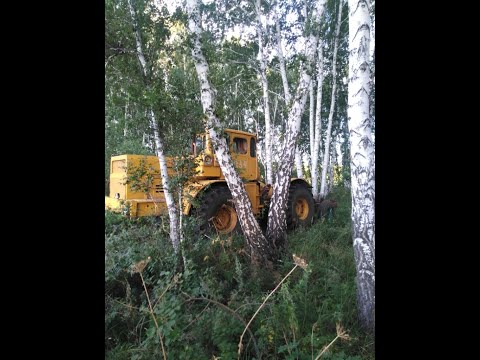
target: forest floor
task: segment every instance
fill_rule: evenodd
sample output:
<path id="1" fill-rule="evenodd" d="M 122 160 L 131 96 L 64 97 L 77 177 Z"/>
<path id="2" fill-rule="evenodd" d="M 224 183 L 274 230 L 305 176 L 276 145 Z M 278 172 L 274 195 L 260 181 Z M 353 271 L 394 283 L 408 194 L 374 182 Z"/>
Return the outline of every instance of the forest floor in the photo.
<path id="1" fill-rule="evenodd" d="M 180 272 L 176 272 L 178 262 L 169 242 L 166 219 L 154 221 L 144 219 L 130 220 L 111 213 L 105 213 L 105 359 L 163 359 L 163 350 L 168 359 L 316 359 L 319 354 L 321 359 L 339 360 L 374 359 L 375 339 L 360 329 L 357 316 L 355 277 L 350 214 L 350 194 L 342 188 L 337 188 L 329 195 L 339 203 L 333 219 L 318 221 L 309 228 L 294 230 L 288 234 L 288 250 L 274 271 L 252 271 L 242 236 L 200 238 L 188 223 L 184 244 L 185 268 Z M 241 354 L 238 358 L 238 343 L 246 324 L 267 296 L 294 267 L 293 254 L 305 260 L 308 265 L 305 270 L 298 266 L 257 314 L 243 338 Z M 151 257 L 141 273 L 131 273 L 132 265 Z"/>

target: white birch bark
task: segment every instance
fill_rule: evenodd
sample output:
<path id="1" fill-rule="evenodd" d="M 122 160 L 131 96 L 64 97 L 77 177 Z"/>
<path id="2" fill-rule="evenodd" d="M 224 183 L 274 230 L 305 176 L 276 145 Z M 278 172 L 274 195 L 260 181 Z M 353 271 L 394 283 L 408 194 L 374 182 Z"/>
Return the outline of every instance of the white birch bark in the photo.
<path id="1" fill-rule="evenodd" d="M 275 23 L 276 33 L 275 31 L 276 39 L 277 51 L 279 59 L 279 64 L 283 87 L 284 89 L 285 101 L 288 107 L 290 103 L 291 98 L 286 70 L 285 58 L 284 58 L 281 38 L 281 34 L 279 22 L 278 15 L 277 11 L 274 12 L 275 20 L 274 18 Z"/>
<path id="2" fill-rule="evenodd" d="M 170 223 L 170 238 L 176 254 L 180 251 L 179 234 L 180 230 L 178 224 L 179 224 L 178 213 L 170 186 L 170 180 L 167 171 L 167 165 L 164 150 L 163 139 L 160 134 L 154 113 L 151 109 L 150 116 L 151 114 L 151 124 L 154 133 L 155 149 L 156 154 L 159 160 L 163 190 L 166 202 Z"/>
<path id="3" fill-rule="evenodd" d="M 128 131 L 127 132 L 128 126 L 128 111 L 129 99 L 127 95 L 127 100 L 125 106 L 124 126 L 123 132 L 123 136 L 126 137 L 127 137 Z"/>
<path id="4" fill-rule="evenodd" d="M 330 193 L 333 188 L 334 184 L 334 169 L 337 161 L 336 146 L 336 137 L 334 134 L 332 137 L 330 153 L 331 153 L 329 164 L 329 177 L 328 188 L 327 193 Z"/>
<path id="5" fill-rule="evenodd" d="M 325 151 L 323 159 L 322 172 L 320 191 L 319 198 L 325 198 L 326 192 L 326 178 L 328 166 L 332 124 L 337 92 L 336 75 L 336 64 L 338 47 L 342 10 L 344 0 L 340 0 L 338 18 L 335 35 L 335 40 L 333 56 L 332 61 L 332 84 L 333 82 L 332 90 L 331 103 L 329 115 L 327 131 L 326 136 Z"/>
<path id="6" fill-rule="evenodd" d="M 354 252 L 357 274 L 357 298 L 361 323 L 368 329 L 374 331 L 375 327 L 375 190 L 374 151 L 371 129 L 371 120 L 369 116 L 370 68 L 369 63 L 370 21 L 369 2 L 364 0 L 349 0 L 349 70 L 348 103 L 349 133 L 351 164 L 351 178 L 353 241 Z"/>
<path id="7" fill-rule="evenodd" d="M 301 153 L 298 144 L 298 140 L 296 141 L 295 150 L 295 167 L 297 171 L 297 177 L 300 178 L 304 178 L 302 161 L 301 160 Z M 303 115 L 304 108 L 303 106 L 301 113 L 298 117 L 296 123 L 297 123 L 296 128 L 297 126 L 297 135 L 300 131 L 302 114 Z"/>
<path id="8" fill-rule="evenodd" d="M 296 141 L 299 129 L 298 124 L 306 103 L 309 84 L 311 80 L 311 69 L 314 63 L 316 50 L 318 43 L 318 31 L 310 33 L 307 39 L 305 47 L 305 66 L 301 67 L 298 85 L 288 115 L 288 117 L 282 155 L 276 175 L 273 190 L 273 195 L 270 204 L 267 231 L 268 236 L 276 247 L 283 247 L 286 241 L 286 212 L 290 179 L 295 152 Z M 318 22 L 322 17 L 324 10 L 326 0 L 318 0 L 315 3 L 311 18 L 313 22 Z"/>
<path id="9" fill-rule="evenodd" d="M 209 67 L 202 50 L 200 41 L 202 32 L 201 25 L 201 18 L 199 8 L 199 0 L 187 0 L 187 8 L 189 16 L 188 26 L 193 42 L 192 55 L 201 89 L 201 101 L 205 116 L 205 126 L 210 136 L 212 142 L 216 157 L 226 181 L 232 195 L 237 213 L 245 238 L 252 254 L 252 260 L 255 262 L 262 262 L 273 258 L 272 248 L 268 243 L 262 232 L 258 223 L 254 216 L 251 204 L 242 181 L 235 169 L 234 164 L 229 154 L 226 141 L 219 131 L 222 128 L 219 120 L 214 112 L 215 92 L 208 79 Z"/>
<path id="10" fill-rule="evenodd" d="M 184 243 L 183 222 L 183 212 L 179 210 L 179 238 L 180 244 Z M 183 199 L 183 186 L 181 186 L 178 192 L 178 209 L 182 209 Z M 183 264 L 184 268 L 187 264 L 187 259 L 186 259 L 184 251 L 182 251 L 182 256 Z"/>
<path id="11" fill-rule="evenodd" d="M 371 22 L 370 41 L 370 52 L 369 50 L 370 58 L 370 62 L 373 62 L 374 60 L 375 44 L 375 16 L 374 11 L 371 15 Z M 375 0 L 373 0 L 372 2 L 371 0 L 371 4 L 370 8 L 374 7 L 375 5 Z"/>
<path id="12" fill-rule="evenodd" d="M 161 175 L 163 189 L 169 216 L 170 230 L 170 238 L 175 252 L 177 255 L 180 249 L 179 238 L 178 217 L 178 213 L 172 193 L 170 189 L 170 183 L 167 171 L 167 166 L 165 157 L 163 140 L 160 134 L 155 116 L 153 110 L 150 109 L 148 113 L 151 127 L 153 129 L 156 153 L 159 160 Z M 137 55 L 141 65 L 143 73 L 146 79 L 149 77 L 149 72 L 143 51 L 141 35 L 136 18 L 135 11 L 132 5 L 132 0 L 128 0 L 129 9 L 135 33 Z"/>
<path id="13" fill-rule="evenodd" d="M 314 111 L 315 105 L 314 100 L 315 102 L 314 91 L 314 79 L 312 78 L 309 88 L 309 123 L 310 127 L 309 130 L 310 150 L 310 154 L 313 154 L 314 150 L 315 136 L 315 115 Z"/>
<path id="14" fill-rule="evenodd" d="M 295 167 L 297 171 L 297 177 L 302 178 L 304 177 L 303 172 L 303 168 L 301 160 L 301 155 L 300 150 L 298 144 L 298 140 L 296 140 L 295 151 Z M 296 119 L 296 128 L 297 136 L 300 131 L 301 127 L 301 121 L 304 110 L 304 106 L 303 106 L 300 114 Z M 311 84 L 312 80 L 310 80 Z"/>
<path id="15" fill-rule="evenodd" d="M 262 94 L 264 107 L 265 125 L 265 136 L 266 158 L 265 170 L 266 174 L 266 180 L 268 184 L 273 184 L 272 164 L 272 150 L 271 125 L 268 92 L 268 84 L 266 72 L 266 62 L 263 45 L 263 27 L 261 21 L 261 13 L 260 0 L 256 0 L 255 5 L 257 20 L 256 28 L 259 48 L 258 53 L 260 68 L 260 76 L 262 87 Z"/>
<path id="16" fill-rule="evenodd" d="M 295 167 L 297 171 L 297 177 L 300 178 L 304 178 L 303 169 L 301 152 L 300 151 L 298 145 L 297 145 L 295 149 Z"/>
<path id="17" fill-rule="evenodd" d="M 256 144 L 258 161 L 262 164 L 265 169 L 265 163 L 264 146 L 263 142 L 264 143 L 263 139 L 259 139 L 258 134 L 259 136 L 259 129 L 258 122 L 255 118 L 255 129 L 257 136 L 257 142 Z"/>
<path id="18" fill-rule="evenodd" d="M 318 165 L 319 153 L 321 149 L 322 138 L 321 137 L 321 130 L 322 126 L 321 117 L 322 95 L 323 83 L 323 42 L 324 41 L 320 40 L 318 51 L 317 70 L 317 92 L 315 122 L 314 149 L 311 156 L 312 187 L 312 191 L 313 197 L 317 200 L 319 200 L 319 191 L 318 176 L 319 172 Z"/>
<path id="19" fill-rule="evenodd" d="M 281 34 L 278 16 L 276 8 L 274 12 L 275 32 L 277 49 L 277 53 L 279 58 L 279 64 L 281 77 L 284 90 L 285 101 L 287 108 L 290 106 L 291 97 L 286 70 L 285 58 L 284 58 L 281 38 Z M 296 146 L 295 153 L 295 167 L 297 171 L 297 176 L 300 178 L 304 178 L 301 153 L 298 146 Z M 306 3 L 304 10 L 306 13 Z"/>

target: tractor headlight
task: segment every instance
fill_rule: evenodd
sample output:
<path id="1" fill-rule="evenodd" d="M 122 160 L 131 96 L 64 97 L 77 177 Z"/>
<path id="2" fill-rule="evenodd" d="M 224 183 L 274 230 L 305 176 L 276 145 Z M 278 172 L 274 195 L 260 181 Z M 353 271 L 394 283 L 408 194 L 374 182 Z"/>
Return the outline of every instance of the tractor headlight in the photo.
<path id="1" fill-rule="evenodd" d="M 204 164 L 209 166 L 212 165 L 213 161 L 213 158 L 211 156 L 207 155 L 205 155 L 203 161 L 204 159 Z"/>

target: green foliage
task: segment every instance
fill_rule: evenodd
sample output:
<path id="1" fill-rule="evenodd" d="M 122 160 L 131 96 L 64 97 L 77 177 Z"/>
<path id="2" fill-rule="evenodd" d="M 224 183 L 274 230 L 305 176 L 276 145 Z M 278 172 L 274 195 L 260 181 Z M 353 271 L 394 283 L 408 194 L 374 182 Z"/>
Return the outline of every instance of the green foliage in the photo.
<path id="1" fill-rule="evenodd" d="M 135 39 L 130 16 L 126 1 L 110 0 L 105 3 L 105 179 L 109 178 L 109 164 L 111 155 L 129 154 L 154 155 L 154 144 L 149 119 L 150 109 L 155 113 L 164 142 L 166 153 L 172 155 L 186 155 L 185 147 L 192 133 L 201 129 L 201 107 L 196 98 L 198 86 L 191 59 L 186 56 L 188 49 L 184 48 L 184 37 L 179 24 L 184 20 L 178 12 L 170 16 L 166 7 L 159 8 L 151 1 L 140 1 L 132 2 L 135 8 L 149 75 L 145 77 L 137 56 Z M 187 122 L 190 131 L 185 131 Z"/>
<path id="2" fill-rule="evenodd" d="M 126 170 L 128 175 L 126 179 L 125 184 L 129 184 L 133 191 L 138 191 L 142 192 L 146 194 L 150 191 L 153 184 L 153 181 L 155 169 L 152 167 L 147 167 L 146 158 L 141 158 L 139 166 L 135 166 L 129 165 Z"/>
<path id="3" fill-rule="evenodd" d="M 210 359 L 214 356 L 226 359 L 236 359 L 237 347 L 244 325 L 230 313 L 214 302 L 227 306 L 247 322 L 266 297 L 286 274 L 293 268 L 292 252 L 308 262 L 307 270 L 296 269 L 260 311 L 250 326 L 262 359 L 311 359 L 312 351 L 316 355 L 336 337 L 336 324 L 340 323 L 351 337 L 349 341 L 337 340 L 322 357 L 323 359 L 366 360 L 374 359 L 374 339 L 362 333 L 357 320 L 355 278 L 350 219 L 350 194 L 338 187 L 329 195 L 339 203 L 333 221 L 318 222 L 306 230 L 298 230 L 289 234 L 289 255 L 282 259 L 281 265 L 269 271 L 256 271 L 252 269 L 242 236 L 211 236 L 207 237 L 194 233 L 190 218 L 185 219 L 187 224 L 183 250 L 187 261 L 183 272 L 175 273 L 176 259 L 166 232 L 159 221 L 145 219 L 134 221 L 115 214 L 105 212 L 105 359 L 143 359 L 162 358 L 158 337 L 149 311 L 144 289 L 138 275 L 130 272 L 131 265 L 151 255 L 152 259 L 143 273 L 169 359 Z M 244 348 L 241 359 L 257 359 L 254 343 L 247 332 L 243 340 Z"/>

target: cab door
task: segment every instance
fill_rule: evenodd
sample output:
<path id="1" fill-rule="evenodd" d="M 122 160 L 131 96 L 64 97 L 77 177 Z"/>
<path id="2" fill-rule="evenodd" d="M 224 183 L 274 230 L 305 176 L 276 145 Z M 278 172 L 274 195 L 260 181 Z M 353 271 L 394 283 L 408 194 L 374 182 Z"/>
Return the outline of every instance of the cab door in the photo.
<path id="1" fill-rule="evenodd" d="M 230 146 L 232 158 L 234 162 L 236 168 L 242 178 L 248 178 L 251 176 L 248 165 L 249 165 L 249 146 L 247 137 L 236 134 L 232 134 L 231 139 L 231 146 Z"/>

